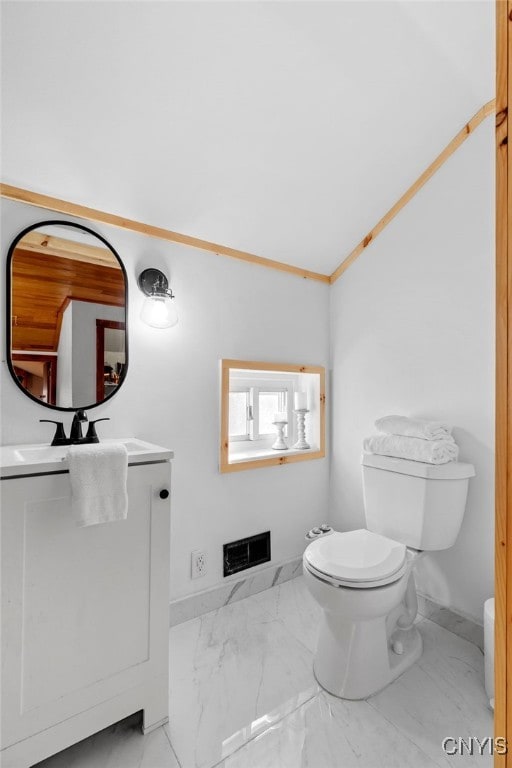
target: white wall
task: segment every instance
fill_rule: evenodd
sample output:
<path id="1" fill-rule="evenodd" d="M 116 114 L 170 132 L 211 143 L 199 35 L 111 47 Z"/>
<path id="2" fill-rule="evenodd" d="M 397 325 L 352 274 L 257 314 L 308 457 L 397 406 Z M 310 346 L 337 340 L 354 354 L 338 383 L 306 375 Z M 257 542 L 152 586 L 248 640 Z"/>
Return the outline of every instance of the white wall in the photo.
<path id="1" fill-rule="evenodd" d="M 56 402 L 63 407 L 71 407 L 73 400 L 73 326 L 72 301 L 66 307 L 63 313 L 57 350 L 57 370 L 56 393 Z"/>
<path id="2" fill-rule="evenodd" d="M 471 481 L 465 518 L 458 542 L 451 550 L 427 556 L 420 571 L 419 590 L 481 621 L 484 599 L 493 594 L 494 382 L 494 182 L 493 121 L 489 119 L 477 130 L 333 287 L 331 298 L 333 437 L 331 496 L 332 520 L 341 530 L 364 526 L 360 463 L 362 438 L 373 432 L 373 421 L 389 412 L 447 420 L 455 425 L 454 435 L 461 448 L 461 459 L 475 464 L 477 476 Z"/>
<path id="3" fill-rule="evenodd" d="M 136 436 L 174 449 L 172 496 L 171 551 L 171 598 L 207 588 L 222 581 L 222 543 L 270 529 L 272 533 L 272 559 L 275 563 L 302 554 L 304 532 L 327 517 L 328 459 L 222 475 L 218 471 L 219 435 L 219 359 L 226 358 L 328 365 L 328 286 L 259 267 L 114 229 L 90 225 L 111 242 L 126 266 L 129 279 L 129 367 L 127 379 L 113 399 L 88 414 L 92 417 L 108 416 L 112 421 L 100 423 L 99 436 Z M 49 442 L 52 425 L 40 424 L 38 419 L 59 416 L 25 397 L 11 379 L 5 361 L 1 368 L 2 443 Z M 180 319 L 179 326 L 162 331 L 144 326 L 138 318 L 143 298 L 135 283 L 141 269 L 152 266 L 163 269 L 170 278 Z M 24 227 L 44 219 L 46 212 L 2 199 L 1 253 L 4 262 L 10 241 Z M 201 579 L 190 581 L 190 551 L 199 548 L 207 550 L 209 575 Z M 63 414 L 68 430 L 72 416 Z M 4 295 L 0 311 L 5 314 Z M 2 360 L 6 345 L 2 338 Z"/>
<path id="4" fill-rule="evenodd" d="M 71 300 L 63 313 L 58 346 L 56 402 L 63 407 L 79 407 L 96 401 L 96 319 L 111 320 L 121 322 L 126 321 L 124 308 L 76 300 Z"/>
<path id="5" fill-rule="evenodd" d="M 75 408 L 96 401 L 96 319 L 110 320 L 120 322 L 125 322 L 125 312 L 124 308 L 89 302 L 72 300 L 73 332 L 73 403 L 78 404 Z"/>

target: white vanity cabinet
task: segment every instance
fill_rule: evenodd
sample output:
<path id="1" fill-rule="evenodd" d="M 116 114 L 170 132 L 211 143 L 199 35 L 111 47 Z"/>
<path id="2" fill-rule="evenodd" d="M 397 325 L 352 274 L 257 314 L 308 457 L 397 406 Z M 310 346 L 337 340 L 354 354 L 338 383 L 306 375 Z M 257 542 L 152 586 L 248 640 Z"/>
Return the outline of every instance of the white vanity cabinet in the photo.
<path id="1" fill-rule="evenodd" d="M 143 728 L 146 733 L 168 720 L 168 605 L 170 498 L 170 452 L 155 447 L 149 463 L 139 463 L 149 456 L 130 456 L 128 475 L 129 512 L 126 520 L 78 528 L 70 514 L 70 484 L 68 471 L 37 474 L 37 465 L 31 474 L 4 476 L 1 481 L 2 595 L 2 716 L 0 765 L 4 768 L 26 768 L 136 711 L 143 710 Z"/>

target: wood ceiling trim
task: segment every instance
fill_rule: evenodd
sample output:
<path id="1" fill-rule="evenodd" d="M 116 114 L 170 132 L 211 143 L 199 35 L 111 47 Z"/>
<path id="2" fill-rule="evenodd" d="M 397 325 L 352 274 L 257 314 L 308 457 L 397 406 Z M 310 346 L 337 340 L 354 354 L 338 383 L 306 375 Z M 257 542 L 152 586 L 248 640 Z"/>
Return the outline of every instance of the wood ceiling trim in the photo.
<path id="1" fill-rule="evenodd" d="M 24 235 L 20 247 L 25 251 L 30 251 L 41 255 L 62 257 L 74 261 L 74 260 L 114 269 L 121 271 L 121 265 L 110 249 L 91 245 L 46 234 L 42 231 L 32 230 Z"/>
<path id="2" fill-rule="evenodd" d="M 496 108 L 496 100 L 492 99 L 479 109 L 420 176 L 349 254 L 330 276 L 330 283 L 334 284 L 359 256 L 374 240 L 424 185 L 475 130 L 485 118 L 494 113 Z"/>
<path id="3" fill-rule="evenodd" d="M 291 274 L 307 279 L 333 284 L 375 239 L 399 212 L 487 117 L 496 111 L 496 99 L 492 99 L 481 107 L 420 176 L 349 254 L 330 276 L 266 258 L 233 248 L 123 217 L 103 211 L 31 191 L 0 182 L 0 197 L 25 203 L 57 212 L 122 228 L 142 234 L 233 258 Z"/>
<path id="4" fill-rule="evenodd" d="M 0 196 L 57 212 L 126 229 L 142 234 L 244 261 L 280 271 L 289 273 L 302 278 L 323 282 L 328 284 L 330 279 L 328 275 L 323 274 L 259 256 L 243 251 L 134 220 L 31 191 L 0 182 Z"/>

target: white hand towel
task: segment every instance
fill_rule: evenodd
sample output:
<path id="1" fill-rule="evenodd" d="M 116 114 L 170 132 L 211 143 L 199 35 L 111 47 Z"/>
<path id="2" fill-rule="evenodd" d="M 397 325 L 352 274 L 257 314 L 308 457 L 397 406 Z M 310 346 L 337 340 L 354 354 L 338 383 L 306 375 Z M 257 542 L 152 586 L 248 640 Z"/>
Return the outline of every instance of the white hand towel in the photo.
<path id="1" fill-rule="evenodd" d="M 457 460 L 459 450 L 453 438 L 445 438 L 441 440 L 429 440 L 398 435 L 375 435 L 364 439 L 363 447 L 366 452 L 434 464 L 441 464 Z"/>
<path id="2" fill-rule="evenodd" d="M 127 489 L 127 478 L 128 456 L 125 445 L 100 443 L 100 444 L 73 445 L 69 447 L 67 454 L 72 492 L 72 514 L 78 526 L 85 526 L 126 519 L 128 504 Z"/>
<path id="3" fill-rule="evenodd" d="M 385 433 L 420 438 L 428 440 L 437 440 L 451 437 L 452 427 L 445 423 L 411 418 L 403 416 L 391 415 L 378 419 L 375 423 L 376 429 Z"/>

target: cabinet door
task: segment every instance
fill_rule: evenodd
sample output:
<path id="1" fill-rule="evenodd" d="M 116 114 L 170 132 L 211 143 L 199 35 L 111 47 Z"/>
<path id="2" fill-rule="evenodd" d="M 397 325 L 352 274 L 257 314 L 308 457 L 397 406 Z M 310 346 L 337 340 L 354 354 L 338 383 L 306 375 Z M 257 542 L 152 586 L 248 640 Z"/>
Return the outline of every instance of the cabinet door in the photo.
<path id="1" fill-rule="evenodd" d="M 3 747 L 44 729 L 141 683 L 166 665 L 168 642 L 169 500 L 160 500 L 159 491 L 170 484 L 170 466 L 167 462 L 129 467 L 128 475 L 129 506 L 127 520 L 79 528 L 71 517 L 69 474 L 59 474 L 2 481 L 2 613 Z"/>

